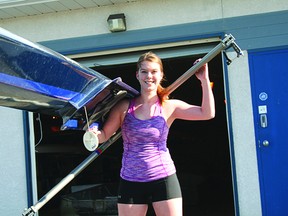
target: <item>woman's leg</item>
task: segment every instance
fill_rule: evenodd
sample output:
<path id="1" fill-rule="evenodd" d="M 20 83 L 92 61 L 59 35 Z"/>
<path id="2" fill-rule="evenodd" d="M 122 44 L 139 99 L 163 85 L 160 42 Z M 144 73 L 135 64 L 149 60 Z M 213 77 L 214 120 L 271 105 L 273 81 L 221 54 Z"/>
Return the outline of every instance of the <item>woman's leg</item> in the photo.
<path id="1" fill-rule="evenodd" d="M 148 200 L 147 191 L 146 187 L 147 183 L 139 182 L 133 182 L 122 179 L 120 179 L 120 182 L 118 190 L 118 215 L 121 216 L 145 216 L 147 212 L 148 208 Z"/>
<path id="2" fill-rule="evenodd" d="M 182 198 L 173 198 L 175 199 L 171 199 L 162 201 L 154 202 L 153 205 L 154 210 L 157 216 L 181 216 L 183 215 L 182 204 Z"/>
<path id="3" fill-rule="evenodd" d="M 144 204 L 119 204 L 118 202 L 118 215 L 121 216 L 145 216 L 147 212 L 148 208 L 148 205 Z"/>
<path id="4" fill-rule="evenodd" d="M 154 191 L 152 199 L 152 204 L 155 212 L 157 216 L 181 216 L 183 215 L 182 204 L 182 197 L 181 188 L 176 174 L 171 175 L 166 178 L 165 178 L 160 181 L 159 182 L 154 189 Z"/>

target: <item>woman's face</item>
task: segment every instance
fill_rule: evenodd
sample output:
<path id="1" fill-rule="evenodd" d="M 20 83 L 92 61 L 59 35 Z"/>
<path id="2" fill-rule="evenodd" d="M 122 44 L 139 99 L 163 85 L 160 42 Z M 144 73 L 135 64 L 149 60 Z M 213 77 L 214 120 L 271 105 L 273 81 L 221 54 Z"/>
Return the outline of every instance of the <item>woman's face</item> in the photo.
<path id="1" fill-rule="evenodd" d="M 161 71 L 159 63 L 147 61 L 143 61 L 141 64 L 141 68 L 136 72 L 136 76 L 140 84 L 142 92 L 143 91 L 157 91 L 157 88 L 163 77 L 163 72 Z"/>

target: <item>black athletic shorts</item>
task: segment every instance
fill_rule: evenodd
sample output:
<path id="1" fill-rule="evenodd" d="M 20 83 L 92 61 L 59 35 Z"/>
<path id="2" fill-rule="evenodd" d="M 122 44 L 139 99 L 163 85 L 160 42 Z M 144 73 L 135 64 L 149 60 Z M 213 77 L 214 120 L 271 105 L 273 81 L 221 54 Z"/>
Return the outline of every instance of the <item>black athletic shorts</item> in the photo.
<path id="1" fill-rule="evenodd" d="M 118 203 L 127 204 L 148 204 L 152 202 L 162 201 L 171 199 L 176 198 L 181 198 L 182 196 L 181 190 L 178 179 L 176 174 L 171 175 L 165 178 L 149 182 L 133 182 L 122 179 L 120 181 L 118 192 Z"/>

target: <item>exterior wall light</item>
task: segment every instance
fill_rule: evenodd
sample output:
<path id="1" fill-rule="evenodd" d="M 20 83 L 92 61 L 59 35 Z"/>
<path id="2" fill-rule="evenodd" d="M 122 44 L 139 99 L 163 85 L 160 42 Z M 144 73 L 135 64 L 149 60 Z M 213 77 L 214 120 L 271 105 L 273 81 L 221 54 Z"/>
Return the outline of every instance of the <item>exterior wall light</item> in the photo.
<path id="1" fill-rule="evenodd" d="M 107 20 L 108 24 L 108 27 L 111 32 L 117 32 L 126 31 L 126 21 L 124 13 L 120 13 L 122 14 L 113 14 L 109 16 Z"/>

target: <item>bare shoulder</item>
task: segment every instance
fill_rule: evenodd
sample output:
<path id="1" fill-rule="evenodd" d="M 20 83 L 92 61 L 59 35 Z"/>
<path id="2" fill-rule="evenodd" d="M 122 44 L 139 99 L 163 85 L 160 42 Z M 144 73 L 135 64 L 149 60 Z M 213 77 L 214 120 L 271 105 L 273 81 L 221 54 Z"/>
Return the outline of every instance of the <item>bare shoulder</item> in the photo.
<path id="1" fill-rule="evenodd" d="M 119 118 L 121 125 L 123 121 L 128 109 L 130 101 L 130 99 L 126 98 L 121 100 L 114 106 L 113 107 L 110 112 L 110 119 L 112 119 L 112 121 L 116 121 L 117 118 L 118 120 Z"/>
<path id="2" fill-rule="evenodd" d="M 125 99 L 120 100 L 115 106 L 119 108 L 121 107 L 124 108 L 122 107 L 127 107 L 129 105 L 130 101 L 131 100 L 127 98 L 123 98 Z"/>
<path id="3" fill-rule="evenodd" d="M 168 99 L 170 100 L 165 100 L 162 105 L 164 113 L 167 118 L 168 119 L 173 116 L 173 114 L 175 110 L 176 108 L 177 110 L 178 104 L 182 101 L 175 99 Z"/>
<path id="4" fill-rule="evenodd" d="M 197 113 L 199 109 L 200 108 L 194 105 L 191 105 L 181 100 L 175 99 L 171 99 L 166 101 L 165 102 L 163 105 L 163 110 L 167 119 L 167 120 L 168 123 L 172 123 L 175 119 L 182 119 L 186 120 L 194 118 L 194 117 Z"/>
<path id="5" fill-rule="evenodd" d="M 173 109 L 173 110 L 178 107 L 182 105 L 184 104 L 182 103 L 186 103 L 182 101 L 177 99 L 168 99 L 170 100 L 166 100 L 163 104 L 164 109 L 171 110 L 169 109 Z"/>
<path id="6" fill-rule="evenodd" d="M 175 119 L 175 111 L 177 108 L 178 107 L 178 103 L 181 103 L 181 101 L 176 99 L 168 99 L 170 100 L 165 100 L 162 105 L 163 113 L 165 117 L 166 121 L 168 125 L 169 127 Z"/>
<path id="7" fill-rule="evenodd" d="M 126 112 L 128 109 L 130 101 L 130 99 L 126 98 L 124 99 L 123 99 L 118 102 L 117 103 L 112 109 L 112 110 L 117 112 L 120 113 Z"/>
<path id="8" fill-rule="evenodd" d="M 181 109 L 187 107 L 188 104 L 185 102 L 181 100 L 177 99 L 168 99 L 170 100 L 166 100 L 163 104 L 163 108 L 165 112 L 170 113 L 170 115 L 169 116 L 173 114 L 176 110 L 180 108 Z"/>

